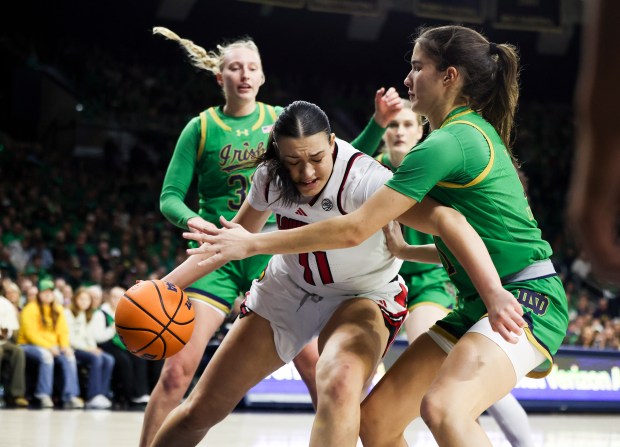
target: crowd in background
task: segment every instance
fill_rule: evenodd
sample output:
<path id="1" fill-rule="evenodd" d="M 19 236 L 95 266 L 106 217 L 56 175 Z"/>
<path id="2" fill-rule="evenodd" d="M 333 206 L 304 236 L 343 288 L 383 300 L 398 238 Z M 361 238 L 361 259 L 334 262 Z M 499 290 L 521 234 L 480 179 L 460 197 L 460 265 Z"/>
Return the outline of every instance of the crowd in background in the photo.
<path id="1" fill-rule="evenodd" d="M 83 114 L 75 125 L 115 123 L 136 137 L 128 147 L 111 136 L 105 141 L 100 153 L 83 157 L 71 147 L 57 147 L 50 138 L 25 141 L 0 128 L 0 273 L 2 277 L 1 296 L 10 297 L 18 310 L 39 299 L 41 280 L 52 279 L 56 303 L 70 310 L 73 296 L 84 286 L 95 293 L 92 312 L 99 307 L 101 296 L 106 303 L 114 288 L 126 289 L 138 280 L 161 277 L 185 258 L 185 245 L 180 230 L 166 221 L 159 211 L 159 192 L 175 139 L 186 121 L 207 106 L 221 102 L 220 92 L 199 74 L 181 64 L 174 67 L 124 64 L 109 53 L 97 48 L 87 50 L 72 42 L 55 60 L 46 59 L 45 64 L 55 67 L 56 77 L 86 98 Z M 620 306 L 619 291 L 600 283 L 591 275 L 588 260 L 584 259 L 566 231 L 564 221 L 567 181 L 571 169 L 573 140 L 573 114 L 571 104 L 547 104 L 523 101 L 518 113 L 515 152 L 526 175 L 531 205 L 546 239 L 552 243 L 554 254 L 553 261 L 564 282 L 569 300 L 571 322 L 564 344 L 598 349 L 620 349 Z M 372 111 L 367 99 L 376 87 L 344 81 L 340 84 L 298 75 L 283 81 L 274 76 L 260 92 L 270 102 L 284 105 L 307 89 L 316 93 L 313 99 L 335 118 L 334 129 L 346 139 L 357 133 Z M 31 49 L 15 59 L 33 71 L 42 68 L 44 56 Z M 142 396 L 128 396 L 125 400 L 144 400 Z M 95 62 L 106 69 L 92 70 Z M 115 398 L 113 389 L 105 398 Z"/>

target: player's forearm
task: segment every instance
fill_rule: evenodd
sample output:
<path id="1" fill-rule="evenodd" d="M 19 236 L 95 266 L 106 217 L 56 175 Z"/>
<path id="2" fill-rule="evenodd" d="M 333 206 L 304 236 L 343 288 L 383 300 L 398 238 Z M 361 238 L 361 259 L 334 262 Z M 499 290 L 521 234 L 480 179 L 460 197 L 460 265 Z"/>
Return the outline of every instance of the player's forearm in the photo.
<path id="1" fill-rule="evenodd" d="M 465 218 L 459 214 L 460 217 L 442 220 L 439 225 L 439 235 L 463 267 L 485 303 L 488 296 L 491 297 L 499 290 L 503 289 L 498 273 L 487 249 L 479 235 L 476 232 L 467 222 Z"/>
<path id="2" fill-rule="evenodd" d="M 193 217 L 199 216 L 199 214 L 192 210 L 184 203 L 183 198 L 179 193 L 171 191 L 169 187 L 162 192 L 160 199 L 160 210 L 167 220 L 176 226 L 183 229 L 187 229 L 187 221 Z"/>
<path id="3" fill-rule="evenodd" d="M 170 282 L 184 289 L 195 282 L 202 277 L 210 273 L 225 264 L 225 262 L 219 262 L 215 264 L 209 264 L 205 266 L 199 266 L 198 263 L 208 258 L 210 256 L 202 255 L 193 255 L 189 257 L 180 265 L 171 272 L 166 275 L 162 280 Z"/>
<path id="4" fill-rule="evenodd" d="M 434 264 L 440 264 L 441 262 L 435 244 L 429 244 L 427 245 L 421 245 L 417 246 L 411 245 L 407 245 L 401 248 L 397 256 L 398 258 L 406 261 L 423 263 Z"/>
<path id="5" fill-rule="evenodd" d="M 288 230 L 257 234 L 251 239 L 249 250 L 252 255 L 261 254 L 291 254 L 353 247 L 359 244 L 372 234 L 366 231 L 359 230 L 360 226 L 352 223 L 348 216 L 339 217 Z"/>

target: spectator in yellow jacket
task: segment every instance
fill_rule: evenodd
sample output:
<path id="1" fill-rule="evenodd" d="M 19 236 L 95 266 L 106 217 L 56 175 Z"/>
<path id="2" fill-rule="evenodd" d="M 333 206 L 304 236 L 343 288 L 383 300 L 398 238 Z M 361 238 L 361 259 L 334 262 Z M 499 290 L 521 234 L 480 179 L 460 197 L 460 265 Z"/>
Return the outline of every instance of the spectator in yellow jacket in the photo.
<path id="1" fill-rule="evenodd" d="M 53 389 L 54 373 L 54 363 L 58 363 L 62 369 L 63 381 L 61 397 L 64 409 L 83 408 L 84 402 L 78 397 L 80 393 L 75 356 L 69 342 L 69 331 L 65 318 L 63 307 L 54 303 L 54 282 L 50 279 L 44 279 L 39 282 L 39 292 L 36 300 L 28 303 L 21 312 L 21 328 L 19 334 L 18 341 L 25 353 L 27 358 L 36 361 L 39 366 L 38 378 L 34 395 L 40 402 L 42 408 L 52 408 L 54 404 L 51 397 Z"/>

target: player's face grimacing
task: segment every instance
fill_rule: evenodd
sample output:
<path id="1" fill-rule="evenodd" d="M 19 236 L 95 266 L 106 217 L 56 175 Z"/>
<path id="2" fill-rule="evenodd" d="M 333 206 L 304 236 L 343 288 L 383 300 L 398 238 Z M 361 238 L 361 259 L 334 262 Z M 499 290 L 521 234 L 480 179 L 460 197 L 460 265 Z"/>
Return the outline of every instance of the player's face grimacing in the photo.
<path id="1" fill-rule="evenodd" d="M 314 196 L 321 191 L 329 179 L 333 169 L 333 154 L 335 146 L 335 134 L 328 135 L 321 132 L 313 135 L 299 138 L 287 137 L 280 137 L 277 142 L 282 162 L 287 169 L 301 196 Z"/>

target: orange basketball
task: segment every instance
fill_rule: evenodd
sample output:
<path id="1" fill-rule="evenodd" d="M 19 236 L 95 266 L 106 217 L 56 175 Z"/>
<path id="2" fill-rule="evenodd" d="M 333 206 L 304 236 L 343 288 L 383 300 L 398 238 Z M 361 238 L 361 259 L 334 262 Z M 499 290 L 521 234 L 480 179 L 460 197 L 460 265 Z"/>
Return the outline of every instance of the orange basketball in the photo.
<path id="1" fill-rule="evenodd" d="M 193 305 L 182 289 L 171 283 L 159 280 L 150 280 L 140 282 L 128 289 L 118 304 L 115 314 L 115 321 L 116 329 L 121 339 L 129 351 L 135 355 L 150 360 L 158 360 L 172 356 L 182 349 L 191 337 L 194 326 L 195 315 Z"/>

